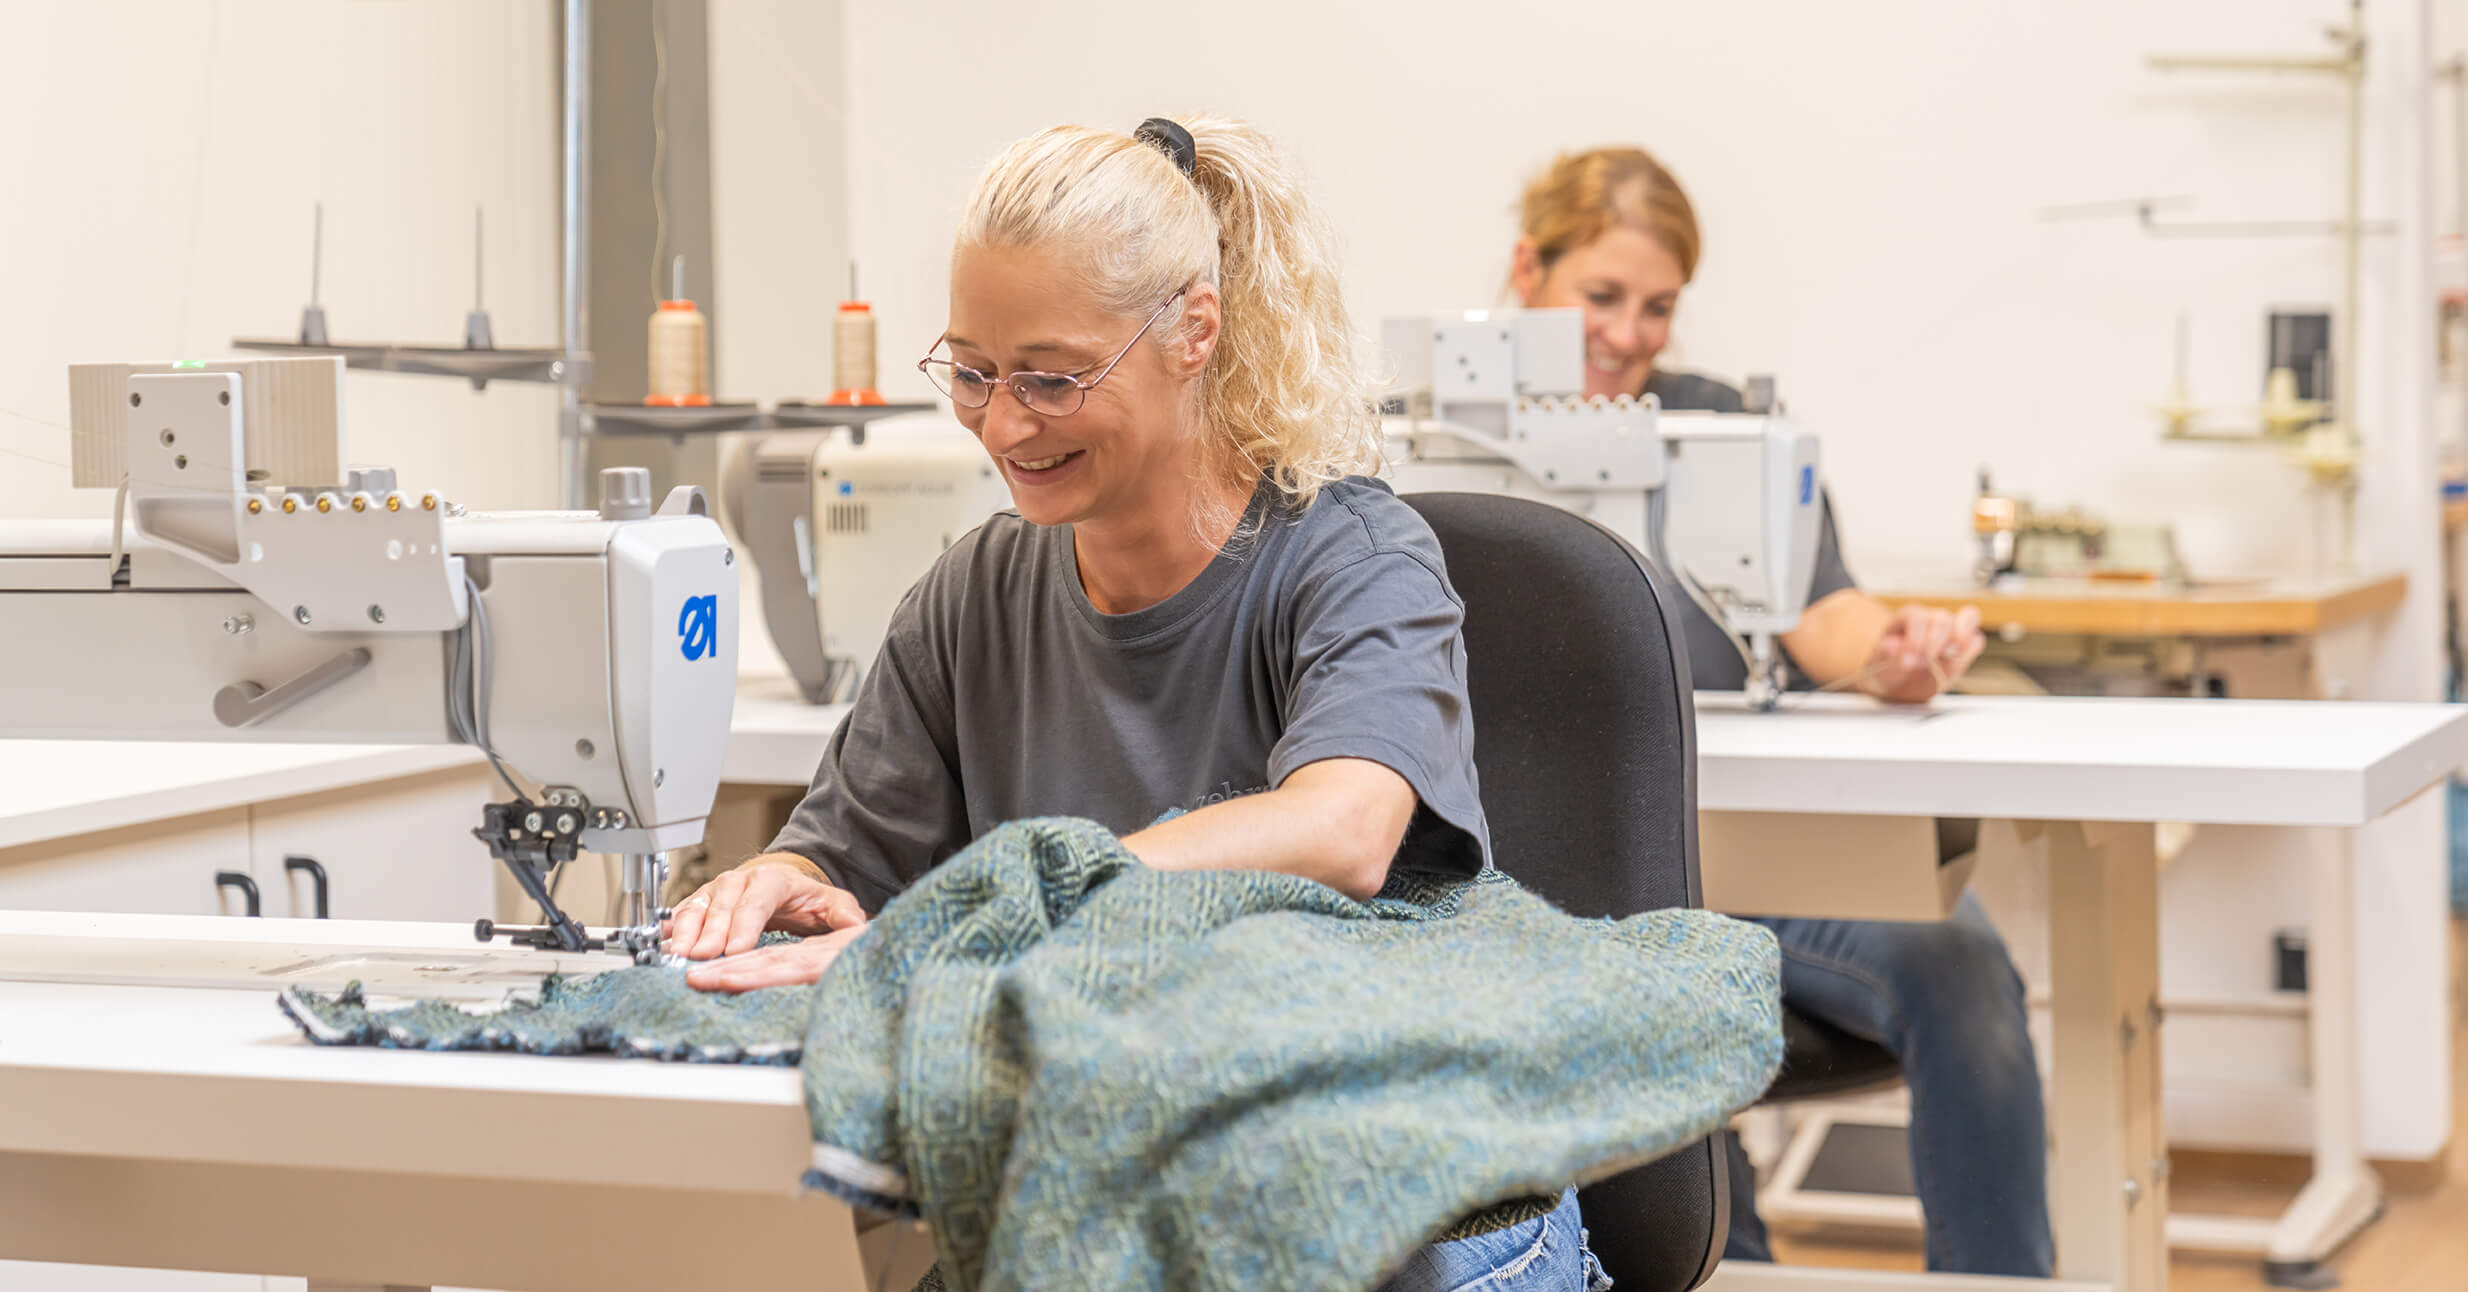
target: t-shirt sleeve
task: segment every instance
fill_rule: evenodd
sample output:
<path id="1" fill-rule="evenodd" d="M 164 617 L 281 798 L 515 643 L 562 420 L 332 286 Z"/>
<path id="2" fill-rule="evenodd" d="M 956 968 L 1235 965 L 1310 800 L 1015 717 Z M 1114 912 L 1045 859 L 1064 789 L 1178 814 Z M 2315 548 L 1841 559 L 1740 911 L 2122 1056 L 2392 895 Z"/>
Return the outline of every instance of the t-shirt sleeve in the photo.
<path id="1" fill-rule="evenodd" d="M 1461 604 L 1438 571 L 1411 553 L 1381 550 L 1321 575 L 1304 588 L 1294 604 L 1293 650 L 1283 704 L 1284 732 L 1269 755 L 1268 783 L 1278 786 L 1299 767 L 1330 757 L 1358 758 L 1381 763 L 1405 778 L 1418 796 L 1418 806 L 1393 866 L 1466 875 L 1482 870 L 1489 851 L 1473 756 L 1473 730 L 1466 688 Z"/>
<path id="2" fill-rule="evenodd" d="M 850 711 L 831 738 L 810 787 L 770 849 L 806 857 L 871 913 L 966 843 L 969 835 L 959 765 L 946 653 L 935 644 L 937 579 L 929 574 L 896 609 L 882 647 Z"/>
<path id="3" fill-rule="evenodd" d="M 1836 592 L 1857 588 L 1857 583 L 1844 561 L 1829 492 L 1821 494 L 1820 529 L 1808 600 L 1812 604 Z"/>

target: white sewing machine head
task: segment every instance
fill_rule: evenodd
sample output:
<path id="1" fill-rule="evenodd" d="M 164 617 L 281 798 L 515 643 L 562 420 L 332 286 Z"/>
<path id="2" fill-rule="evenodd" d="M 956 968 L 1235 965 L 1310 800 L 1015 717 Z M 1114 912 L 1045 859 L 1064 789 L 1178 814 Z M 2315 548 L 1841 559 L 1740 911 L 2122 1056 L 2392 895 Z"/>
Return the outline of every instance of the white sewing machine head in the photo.
<path id="1" fill-rule="evenodd" d="M 727 519 L 755 562 L 767 630 L 802 695 L 810 704 L 847 700 L 871 665 L 897 605 L 946 548 L 1012 502 L 1007 485 L 981 445 L 945 411 L 882 420 L 848 431 L 801 431 L 770 435 L 728 461 L 720 488 Z"/>
<path id="2" fill-rule="evenodd" d="M 339 357 L 81 366 L 71 369 L 74 484 L 126 489 L 112 522 L 0 522 L 0 593 L 18 622 L 46 625 L 0 643 L 0 705 L 11 737 L 475 744 L 507 777 L 512 800 L 489 808 L 477 832 L 530 890 L 578 850 L 628 854 L 635 919 L 608 939 L 589 939 L 537 891 L 553 924 L 508 935 L 570 950 L 605 941 L 639 952 L 656 933 L 657 876 L 667 851 L 700 841 L 718 784 L 736 686 L 735 558 L 697 490 L 678 489 L 654 512 L 642 471 L 604 472 L 599 512 L 468 513 L 434 491 L 400 489 L 387 468 L 342 468 Z"/>
<path id="3" fill-rule="evenodd" d="M 1473 312 L 1456 319 L 1389 319 L 1382 332 L 1392 370 L 1389 479 L 1401 490 L 1493 492 L 1536 499 L 1591 517 L 1627 539 L 1677 578 L 1719 624 L 1750 640 L 1752 696 L 1769 703 L 1781 676 L 1772 638 L 1796 627 L 1811 583 L 1820 524 L 1817 439 L 1772 411 L 1733 414 L 1663 412 L 1654 398 L 1587 399 L 1583 391 L 1582 317 L 1576 310 Z"/>

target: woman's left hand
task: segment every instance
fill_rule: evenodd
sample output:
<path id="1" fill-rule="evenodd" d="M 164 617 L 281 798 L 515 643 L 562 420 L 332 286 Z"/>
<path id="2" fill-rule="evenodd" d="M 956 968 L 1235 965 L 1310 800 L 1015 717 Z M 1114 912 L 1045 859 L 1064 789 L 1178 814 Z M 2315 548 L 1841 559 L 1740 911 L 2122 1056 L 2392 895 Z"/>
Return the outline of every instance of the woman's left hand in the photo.
<path id="1" fill-rule="evenodd" d="M 818 980 L 843 950 L 870 926 L 858 925 L 796 942 L 765 947 L 698 964 L 689 970 L 686 982 L 697 990 L 736 993 L 771 987 L 810 984 Z"/>
<path id="2" fill-rule="evenodd" d="M 1971 666 L 1985 648 L 1978 609 L 1969 606 L 1957 612 L 1907 604 L 1896 611 L 1872 650 L 1864 672 L 1863 690 L 1889 703 L 1921 704 L 1937 695 Z"/>

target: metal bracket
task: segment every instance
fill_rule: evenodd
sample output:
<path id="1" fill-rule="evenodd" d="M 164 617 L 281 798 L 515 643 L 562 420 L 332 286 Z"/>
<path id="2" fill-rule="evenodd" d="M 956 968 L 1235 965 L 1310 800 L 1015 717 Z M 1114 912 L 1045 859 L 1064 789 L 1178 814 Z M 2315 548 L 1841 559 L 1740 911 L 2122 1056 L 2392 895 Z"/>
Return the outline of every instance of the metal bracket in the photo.
<path id="1" fill-rule="evenodd" d="M 300 675 L 269 690 L 254 681 L 243 680 L 220 689 L 213 698 L 213 710 L 218 721 L 228 728 L 249 727 L 279 714 L 365 668 L 372 660 L 372 652 L 364 647 L 356 647 L 337 654 Z"/>
<path id="2" fill-rule="evenodd" d="M 499 926 L 487 918 L 475 921 L 475 939 L 486 943 L 501 935 L 520 947 L 578 952 L 598 950 L 609 944 L 604 939 L 596 938 L 556 906 L 545 881 L 552 868 L 579 856 L 579 836 L 588 814 L 577 793 L 570 804 L 558 802 L 539 804 L 524 800 L 483 805 L 483 825 L 472 832 L 505 865 L 525 894 L 541 908 L 548 923 L 540 926 Z"/>
<path id="3" fill-rule="evenodd" d="M 1656 427 L 1655 402 L 1520 398 L 1506 410 L 1505 435 L 1450 419 L 1451 407 L 1442 406 L 1433 420 L 1415 419 L 1404 428 L 1409 441 L 1436 435 L 1505 461 L 1548 488 L 1580 492 L 1631 492 L 1660 488 L 1666 476 L 1665 448 Z"/>

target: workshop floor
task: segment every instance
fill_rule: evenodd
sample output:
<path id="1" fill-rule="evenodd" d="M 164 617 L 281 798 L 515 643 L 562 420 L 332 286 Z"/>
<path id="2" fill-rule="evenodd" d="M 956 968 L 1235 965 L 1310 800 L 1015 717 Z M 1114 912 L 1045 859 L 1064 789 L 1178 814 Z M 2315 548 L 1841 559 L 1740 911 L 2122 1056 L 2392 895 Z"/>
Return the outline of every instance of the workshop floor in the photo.
<path id="1" fill-rule="evenodd" d="M 2457 1287 L 2468 1264 L 2468 1166 L 2455 1150 L 2450 1174 L 2432 1192 L 2392 1193 L 2385 1215 L 2332 1261 L 2348 1292 Z M 1773 1232 L 1777 1256 L 1787 1264 L 1883 1269 L 1922 1269 L 1918 1235 L 1838 1226 L 1793 1225 Z M 2272 1170 L 2270 1179 L 2257 1179 L 2257 1173 L 2208 1157 L 2181 1161 L 2171 1183 L 2175 1201 L 2182 1209 L 2220 1214 L 2269 1216 L 2285 1206 L 2299 1182 L 2295 1172 Z M 2253 1258 L 2178 1253 L 2171 1260 L 2170 1292 L 2264 1292 L 2269 1288 Z M 2461 972 L 2468 967 L 2468 921 L 2453 921 L 2453 1018 L 2454 1142 L 2468 1126 L 2468 1003 Z"/>

